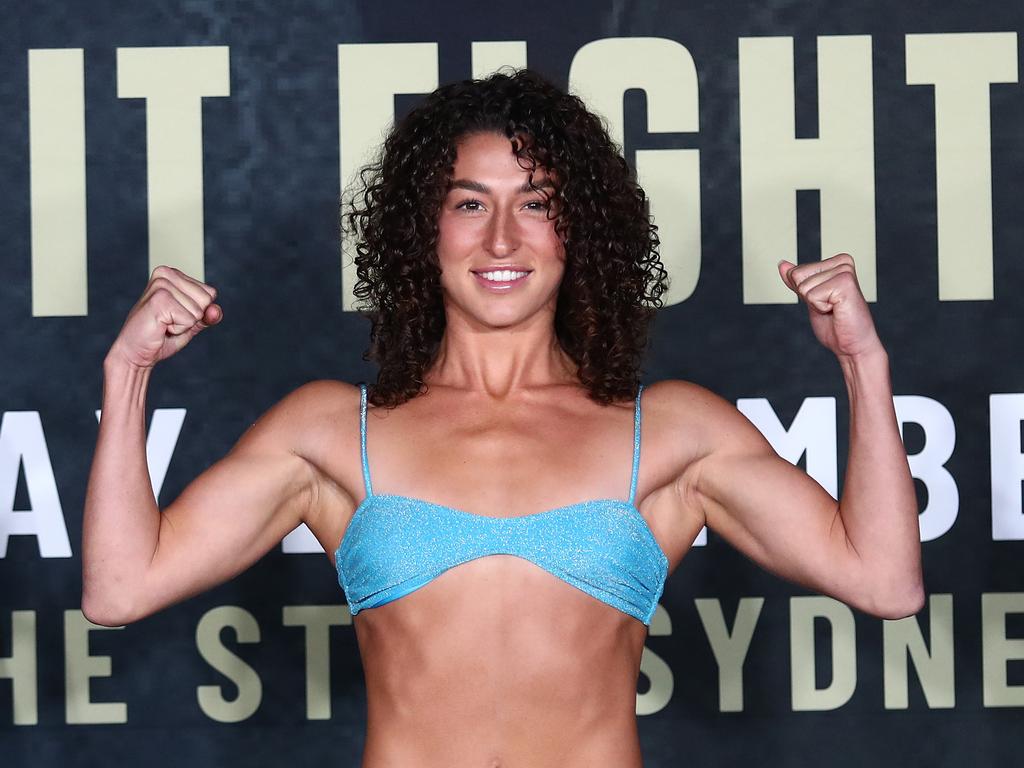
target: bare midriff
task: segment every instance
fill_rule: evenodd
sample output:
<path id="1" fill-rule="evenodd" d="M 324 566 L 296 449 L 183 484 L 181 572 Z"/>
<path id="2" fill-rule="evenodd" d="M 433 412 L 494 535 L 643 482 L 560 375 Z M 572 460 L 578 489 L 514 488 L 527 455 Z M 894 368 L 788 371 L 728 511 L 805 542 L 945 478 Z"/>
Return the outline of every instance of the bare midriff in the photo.
<path id="1" fill-rule="evenodd" d="M 635 713 L 637 679 L 647 626 L 564 582 L 529 562 L 513 556 L 495 555 L 458 565 L 419 590 L 387 604 L 360 612 L 354 621 L 365 673 L 369 716 L 362 768 L 408 767 L 571 768 L 575 766 L 637 768 L 641 765 Z"/>

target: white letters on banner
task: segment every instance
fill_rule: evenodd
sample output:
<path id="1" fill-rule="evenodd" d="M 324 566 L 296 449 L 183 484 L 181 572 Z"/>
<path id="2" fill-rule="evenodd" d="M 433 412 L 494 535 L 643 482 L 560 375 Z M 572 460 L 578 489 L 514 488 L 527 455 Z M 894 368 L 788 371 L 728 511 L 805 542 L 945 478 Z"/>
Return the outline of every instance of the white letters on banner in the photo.
<path id="1" fill-rule="evenodd" d="M 438 47 L 436 43 L 363 43 L 338 45 L 338 88 L 340 171 L 343 198 L 347 197 L 347 191 L 355 181 L 358 169 L 372 160 L 394 118 L 394 95 L 406 93 L 427 93 L 438 87 Z M 351 291 L 355 284 L 354 246 L 349 235 L 343 235 L 341 265 L 343 293 L 342 305 L 345 310 L 354 310 L 355 298 Z"/>
<path id="2" fill-rule="evenodd" d="M 844 251 L 855 256 L 858 281 L 867 302 L 876 300 L 875 259 L 874 135 L 871 48 L 870 36 L 818 36 L 818 139 L 796 139 L 795 118 L 793 39 L 789 37 L 739 38 L 740 115 L 740 142 L 744 304 L 799 302 L 797 295 L 778 279 L 777 260 L 782 257 L 797 262 L 796 190 L 820 189 L 821 249 L 823 258 Z"/>
<path id="3" fill-rule="evenodd" d="M 41 558 L 68 558 L 72 553 L 63 512 L 39 414 L 33 411 L 4 412 L 0 424 L 0 558 L 6 557 L 9 539 L 13 535 L 30 535 L 36 538 Z M 26 487 L 32 508 L 18 511 L 14 507 L 19 468 L 24 465 Z"/>
<path id="4" fill-rule="evenodd" d="M 282 614 L 283 626 L 299 626 L 305 629 L 306 716 L 310 720 L 329 720 L 331 716 L 330 681 L 330 627 L 335 626 L 351 625 L 353 619 L 348 611 L 339 611 L 337 605 L 309 605 L 305 606 L 284 606 Z"/>
<path id="5" fill-rule="evenodd" d="M 747 417 L 769 442 L 778 455 L 796 466 L 801 456 L 806 454 L 806 472 L 820 484 L 834 499 L 838 499 L 837 436 L 836 421 L 836 401 L 834 397 L 809 397 L 804 399 L 788 429 L 783 426 L 767 398 L 741 398 L 737 400 L 737 409 Z"/>
<path id="6" fill-rule="evenodd" d="M 826 596 L 795 596 L 786 601 L 740 596 L 731 631 L 727 626 L 720 598 L 697 598 L 694 605 L 708 645 L 682 657 L 698 664 L 718 663 L 718 712 L 743 712 L 745 687 L 774 684 L 759 676 L 745 682 L 744 672 L 763 615 L 788 604 L 790 635 L 790 705 L 793 711 L 829 711 L 845 706 L 857 689 L 857 654 L 855 613 L 843 603 Z M 981 593 L 981 659 L 970 641 L 955 665 L 956 637 L 952 594 L 931 594 L 922 614 L 897 620 L 881 620 L 858 613 L 857 621 L 882 622 L 880 637 L 883 679 L 880 705 L 886 710 L 920 708 L 909 700 L 914 676 L 927 709 L 950 709 L 956 705 L 954 668 L 982 681 L 981 700 L 961 703 L 970 707 L 1024 707 L 1024 685 L 1012 682 L 1008 664 L 1024 662 L 1024 638 L 1014 637 L 1007 624 L 1011 616 L 1024 616 L 1024 592 Z M 259 708 L 264 695 L 260 670 L 226 647 L 221 634 L 229 630 L 232 642 L 249 645 L 270 641 L 251 612 L 239 606 L 227 605 L 210 608 L 199 619 L 195 634 L 196 649 L 205 663 L 229 679 L 237 695 L 227 700 L 221 684 L 200 685 L 196 690 L 198 708 L 211 720 L 230 723 L 248 720 Z M 65 718 L 68 723 L 127 723 L 129 714 L 125 702 L 93 700 L 89 680 L 98 677 L 116 677 L 117 656 L 90 653 L 88 635 L 95 630 L 121 629 L 130 634 L 135 627 L 113 628 L 91 624 L 77 609 L 64 611 Z M 351 632 L 352 618 L 345 604 L 282 606 L 282 626 L 305 630 L 305 716 L 307 720 L 331 720 L 331 631 Z M 0 647 L 11 648 L 10 656 L 0 657 L 0 679 L 11 679 L 12 685 L 0 687 L 0 695 L 11 696 L 13 725 L 39 724 L 37 611 L 20 610 L 0 617 Z M 685 670 L 673 669 L 665 659 L 645 645 L 639 670 L 650 685 L 636 696 L 636 714 L 643 716 L 662 711 L 677 693 L 676 672 L 689 679 Z M 672 636 L 672 618 L 660 604 L 651 621 L 648 643 Z M 830 665 L 833 674 L 823 687 L 816 686 L 816 669 Z M 814 635 L 827 631 L 829 640 L 819 653 Z M 961 615 L 977 616 L 977 608 L 961 611 Z M 927 641 L 921 624 L 928 617 Z M 682 685 L 684 695 L 697 692 Z"/>
<path id="7" fill-rule="evenodd" d="M 5 412 L 0 423 L 0 558 L 6 557 L 10 535 L 30 535 L 36 538 L 41 558 L 63 558 L 72 556 L 70 541 L 40 418 L 38 412 Z M 154 409 L 146 446 L 147 460 L 155 499 L 159 499 L 159 493 L 185 418 L 186 408 Z M 26 488 L 32 505 L 31 509 L 15 510 L 14 505 L 19 469 L 24 466 Z M 96 416 L 98 422 L 101 413 L 97 409 Z"/>
<path id="8" fill-rule="evenodd" d="M 743 666 L 747 656 L 754 631 L 764 603 L 764 597 L 744 597 L 739 600 L 731 634 L 726 625 L 720 600 L 709 598 L 695 600 L 695 605 L 719 670 L 719 712 L 738 712 L 743 710 Z"/>
<path id="9" fill-rule="evenodd" d="M 28 53 L 29 91 L 29 145 L 32 287 L 32 316 L 87 315 L 86 200 L 84 75 L 83 49 L 30 49 Z"/>
<path id="10" fill-rule="evenodd" d="M 954 665 L 953 600 L 950 594 L 934 594 L 929 596 L 928 606 L 929 628 L 929 643 L 924 640 L 917 616 L 883 622 L 883 649 L 884 705 L 886 709 L 909 709 L 909 687 L 908 660 L 912 661 L 929 708 L 953 708 L 955 703 Z"/>
<path id="11" fill-rule="evenodd" d="M 649 686 L 645 693 L 637 693 L 635 710 L 637 715 L 653 714 L 663 709 L 670 702 L 674 689 L 674 676 L 671 668 L 665 660 L 649 648 L 645 646 L 642 652 L 640 668 L 641 675 L 647 678 Z M 668 612 L 659 603 L 649 625 L 649 637 L 663 637 L 672 635 L 672 623 Z"/>
<path id="12" fill-rule="evenodd" d="M 906 36 L 906 80 L 908 85 L 933 85 L 935 93 L 936 195 L 937 199 L 939 300 L 993 300 L 993 254 L 991 125 L 990 84 L 1017 82 L 1017 33 L 996 33 L 914 34 Z"/>
<path id="13" fill-rule="evenodd" d="M 1024 499 L 1021 494 L 1024 481 L 1024 447 L 1021 428 L 1024 423 L 1024 393 L 990 394 L 990 447 L 992 540 L 1024 540 Z"/>
<path id="14" fill-rule="evenodd" d="M 859 281 L 866 299 L 876 301 L 872 38 L 866 35 L 818 37 L 818 138 L 795 136 L 793 42 L 791 37 L 739 38 L 738 47 L 744 304 L 794 303 L 799 299 L 777 280 L 775 264 L 780 256 L 796 260 L 796 190 L 820 190 L 822 256 L 847 250 L 857 259 Z M 907 84 L 935 86 L 939 300 L 993 299 L 990 84 L 1017 82 L 1017 33 L 906 35 Z M 229 49 L 224 46 L 118 48 L 117 93 L 120 98 L 145 98 L 147 103 L 147 183 L 150 249 L 148 274 L 162 262 L 203 280 L 202 98 L 230 96 Z M 28 50 L 33 316 L 87 315 L 83 49 L 34 49 Z M 698 68 L 687 49 L 674 40 L 650 37 L 600 39 L 580 47 L 571 65 L 568 84 L 608 120 L 613 138 L 626 150 L 621 101 L 626 89 L 644 89 L 648 101 L 647 129 L 654 134 L 699 132 Z M 338 46 L 339 169 L 343 195 L 372 156 L 394 119 L 394 95 L 427 93 L 438 86 L 438 44 L 426 42 L 342 44 Z M 697 149 L 644 149 L 633 152 L 638 176 L 648 195 L 662 242 L 661 255 L 671 279 L 665 305 L 686 301 L 696 290 L 701 268 L 700 167 Z M 522 66 L 527 62 L 524 41 L 473 42 L 472 75 L 482 76 L 503 65 Z M 342 309 L 355 310 L 353 245 L 341 237 Z"/>
<path id="15" fill-rule="evenodd" d="M 648 131 L 654 133 L 684 132 L 695 133 L 699 130 L 699 110 L 697 70 L 689 51 L 677 42 L 659 38 L 610 38 L 587 43 L 577 52 L 570 67 L 569 88 L 606 120 L 611 137 L 625 152 L 623 100 L 626 89 L 642 88 L 646 94 Z M 669 289 L 662 298 L 665 306 L 681 303 L 692 295 L 697 286 L 701 264 L 700 189 L 699 151 L 695 149 L 661 149 L 657 150 L 636 150 L 634 162 L 639 182 L 650 199 L 650 211 L 658 225 L 660 243 L 659 254 L 671 279 Z"/>
<path id="16" fill-rule="evenodd" d="M 38 412 L 5 412 L 0 423 L 0 558 L 5 557 L 10 536 L 29 535 L 36 537 L 41 557 L 70 557 L 72 553 L 63 512 Z M 912 475 L 927 487 L 927 503 L 920 515 L 921 542 L 935 540 L 951 530 L 959 512 L 959 493 L 955 479 L 946 467 L 956 442 L 956 427 L 948 410 L 935 400 L 921 396 L 905 395 L 893 397 L 899 425 L 912 421 L 924 428 L 925 447 L 908 457 Z M 765 398 L 738 398 L 737 407 L 763 433 L 778 454 L 795 465 L 806 454 L 806 472 L 836 499 L 838 478 L 835 398 L 812 397 L 805 400 L 787 430 Z M 1024 394 L 1009 393 L 990 396 L 992 540 L 1024 540 L 1024 502 L 1021 485 L 1024 474 L 1024 447 L 1021 442 L 1020 425 L 1024 419 Z M 147 460 L 154 496 L 157 500 L 185 420 L 186 408 L 155 408 L 146 443 Z M 282 551 L 294 554 L 323 552 L 322 546 L 303 523 L 282 539 Z M 19 471 L 23 464 L 32 509 L 15 510 L 14 503 Z M 707 543 L 707 530 L 703 528 L 692 544 L 701 547 Z"/>
<path id="17" fill-rule="evenodd" d="M 1009 683 L 1007 663 L 1011 661 L 1024 662 L 1024 638 L 1008 638 L 1006 623 L 1008 614 L 1024 614 L 1024 593 L 982 593 L 982 669 L 984 706 L 989 707 L 1024 707 L 1024 685 Z"/>
<path id="18" fill-rule="evenodd" d="M 231 723 L 247 719 L 257 710 L 262 699 L 262 682 L 257 672 L 221 642 L 221 633 L 226 629 L 230 629 L 238 643 L 258 643 L 261 637 L 259 625 L 251 612 L 237 606 L 220 606 L 207 611 L 201 618 L 196 629 L 196 646 L 204 661 L 231 681 L 237 689 L 237 695 L 232 700 L 224 697 L 221 684 L 200 685 L 196 692 L 198 704 L 204 713 L 212 720 Z"/>
<path id="19" fill-rule="evenodd" d="M 226 46 L 119 48 L 117 52 L 117 91 L 119 99 L 141 98 L 146 100 L 146 127 L 149 258 L 148 275 L 160 264 L 173 265 L 201 282 L 205 279 L 203 204 L 202 99 L 206 97 L 226 97 L 230 95 L 229 50 Z"/>
<path id="20" fill-rule="evenodd" d="M 12 703 L 12 721 L 14 725 L 38 725 L 38 668 L 36 646 L 36 612 L 32 610 L 15 610 L 10 613 L 10 643 L 2 643 L 11 649 L 10 656 L 0 658 L 0 679 L 11 680 L 11 685 L 7 688 L 11 691 Z"/>
<path id="21" fill-rule="evenodd" d="M 793 711 L 830 710 L 842 707 L 852 696 L 856 686 L 856 657 L 855 624 L 852 610 L 843 603 L 827 596 L 799 596 L 790 598 L 791 697 Z M 815 649 L 815 625 L 819 619 L 828 625 L 832 674 L 831 681 L 823 688 L 816 687 L 816 667 L 819 662 Z"/>
<path id="22" fill-rule="evenodd" d="M 64 610 L 65 664 L 65 719 L 68 724 L 110 724 L 128 722 L 127 704 L 123 702 L 97 702 L 92 700 L 90 689 L 90 679 L 98 677 L 110 677 L 112 673 L 112 657 L 105 655 L 92 655 L 89 648 L 89 634 L 94 631 L 123 630 L 125 627 L 111 627 L 92 624 L 79 609 Z"/>
<path id="23" fill-rule="evenodd" d="M 912 476 L 924 483 L 927 490 L 927 504 L 920 512 L 919 521 L 921 542 L 934 540 L 948 532 L 955 522 L 959 511 L 959 491 L 954 478 L 945 466 L 952 454 L 956 440 L 956 429 L 951 414 L 942 404 L 930 398 L 912 395 L 894 396 L 894 406 L 902 436 L 904 423 L 911 422 L 920 425 L 925 433 L 925 445 L 920 451 L 907 457 Z"/>

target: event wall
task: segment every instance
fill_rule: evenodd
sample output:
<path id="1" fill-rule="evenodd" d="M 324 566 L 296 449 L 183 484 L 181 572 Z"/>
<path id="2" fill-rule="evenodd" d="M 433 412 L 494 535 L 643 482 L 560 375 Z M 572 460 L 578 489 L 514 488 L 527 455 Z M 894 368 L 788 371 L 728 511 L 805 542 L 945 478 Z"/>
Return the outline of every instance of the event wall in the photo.
<path id="1" fill-rule="evenodd" d="M 783 455 L 839 498 L 848 448 L 849 400 L 838 363 L 810 331 L 806 309 L 777 278 L 778 259 L 806 262 L 849 251 L 890 361 L 896 408 L 918 493 L 927 605 L 914 618 L 884 621 L 766 574 L 712 531 L 704 531 L 668 582 L 646 644 L 636 702 L 645 765 L 985 766 L 1019 764 L 1024 684 L 1024 359 L 1021 355 L 1024 232 L 1020 188 L 1024 165 L 1024 99 L 1018 66 L 1024 11 L 1015 3 L 584 2 L 502 4 L 385 2 L 22 2 L 0 15 L 0 165 L 4 202 L 0 223 L 0 759 L 4 766 L 195 765 L 357 764 L 365 735 L 365 690 L 353 626 L 329 556 L 303 528 L 232 581 L 122 629 L 94 626 L 81 614 L 81 514 L 100 413 L 103 357 L 157 264 L 172 264 L 217 288 L 225 319 L 154 371 L 147 403 L 149 469 L 159 505 L 167 506 L 274 402 L 309 380 L 372 381 L 376 371 L 363 359 L 369 324 L 353 310 L 351 248 L 338 234 L 338 195 L 393 121 L 439 84 L 525 64 L 575 92 L 604 117 L 648 194 L 672 285 L 656 318 L 642 378 L 694 380 L 737 405 Z"/>

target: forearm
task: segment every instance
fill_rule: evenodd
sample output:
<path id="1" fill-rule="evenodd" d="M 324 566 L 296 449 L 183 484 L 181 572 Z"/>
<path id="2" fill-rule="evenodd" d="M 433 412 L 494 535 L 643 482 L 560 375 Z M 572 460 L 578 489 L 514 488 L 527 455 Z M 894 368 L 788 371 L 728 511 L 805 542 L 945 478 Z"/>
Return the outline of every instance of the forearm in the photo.
<path id="1" fill-rule="evenodd" d="M 153 494 L 146 458 L 145 417 L 146 394 L 151 370 L 131 366 L 108 356 L 104 363 L 104 381 L 101 420 L 86 493 L 83 518 L 83 610 L 91 619 L 104 623 L 119 623 L 131 614 L 134 590 L 141 582 L 156 546 L 160 524 L 160 511 Z"/>
<path id="2" fill-rule="evenodd" d="M 894 410 L 887 354 L 881 348 L 878 353 L 859 358 L 839 357 L 849 395 L 850 433 L 848 461 L 840 507 L 840 512 L 848 540 L 863 564 L 864 586 L 879 607 L 913 612 L 923 596 L 918 511 L 915 490 Z"/>

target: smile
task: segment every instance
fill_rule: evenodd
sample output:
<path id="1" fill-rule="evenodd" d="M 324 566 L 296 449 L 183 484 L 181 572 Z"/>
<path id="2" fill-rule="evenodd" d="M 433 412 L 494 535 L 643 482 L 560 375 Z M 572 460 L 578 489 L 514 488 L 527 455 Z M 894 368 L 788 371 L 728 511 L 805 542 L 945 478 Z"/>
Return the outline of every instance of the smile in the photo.
<path id="1" fill-rule="evenodd" d="M 479 272 L 473 273 L 479 284 L 492 291 L 502 292 L 506 292 L 525 282 L 531 272 L 527 271 L 499 270 Z"/>

